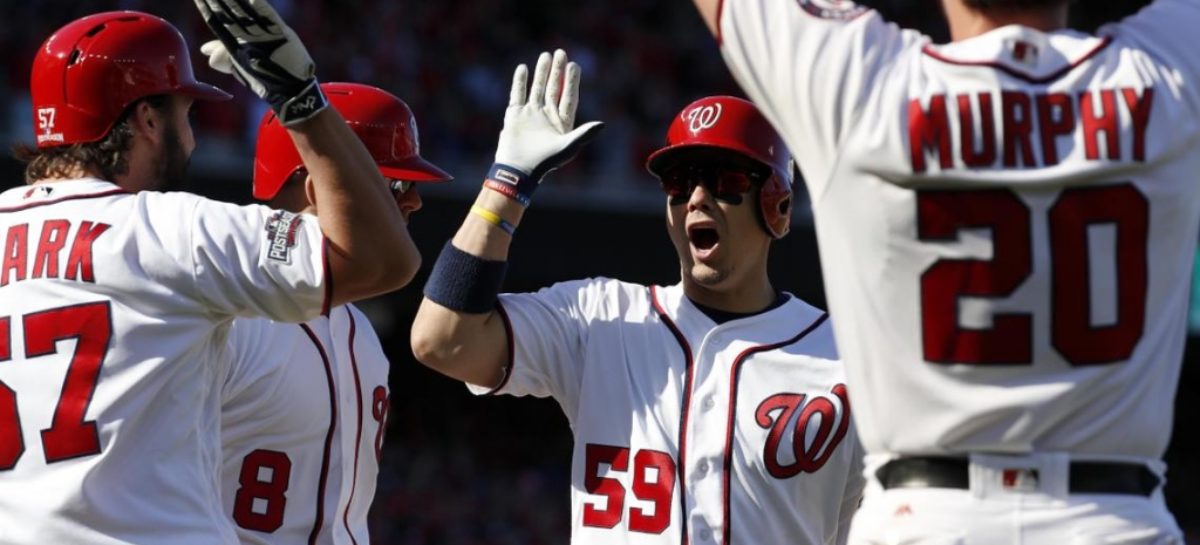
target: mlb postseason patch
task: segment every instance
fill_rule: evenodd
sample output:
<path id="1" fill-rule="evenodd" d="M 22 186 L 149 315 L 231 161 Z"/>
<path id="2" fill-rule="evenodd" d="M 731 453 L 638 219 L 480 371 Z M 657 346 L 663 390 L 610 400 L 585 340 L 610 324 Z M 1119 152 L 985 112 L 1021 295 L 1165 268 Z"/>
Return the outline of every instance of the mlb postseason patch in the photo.
<path id="1" fill-rule="evenodd" d="M 267 235 L 268 253 L 268 259 L 290 265 L 291 252 L 296 244 L 296 234 L 300 227 L 303 220 L 300 215 L 285 211 L 277 211 L 267 219 L 265 230 Z"/>
<path id="2" fill-rule="evenodd" d="M 838 21 L 849 21 L 870 10 L 870 8 L 858 5 L 849 0 L 797 0 L 798 4 L 809 14 L 819 18 Z"/>

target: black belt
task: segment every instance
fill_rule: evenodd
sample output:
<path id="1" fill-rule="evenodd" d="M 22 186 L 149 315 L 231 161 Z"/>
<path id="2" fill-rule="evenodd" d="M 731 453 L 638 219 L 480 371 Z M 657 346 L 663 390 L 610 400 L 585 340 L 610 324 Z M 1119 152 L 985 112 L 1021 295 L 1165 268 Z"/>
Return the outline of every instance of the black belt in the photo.
<path id="1" fill-rule="evenodd" d="M 1160 484 L 1160 478 L 1143 464 L 1112 462 L 1079 461 L 1069 463 L 1068 492 L 1072 494 L 1124 494 L 1150 496 Z M 885 489 L 900 488 L 946 488 L 969 489 L 968 459 L 960 457 L 903 457 L 885 463 L 875 474 Z"/>

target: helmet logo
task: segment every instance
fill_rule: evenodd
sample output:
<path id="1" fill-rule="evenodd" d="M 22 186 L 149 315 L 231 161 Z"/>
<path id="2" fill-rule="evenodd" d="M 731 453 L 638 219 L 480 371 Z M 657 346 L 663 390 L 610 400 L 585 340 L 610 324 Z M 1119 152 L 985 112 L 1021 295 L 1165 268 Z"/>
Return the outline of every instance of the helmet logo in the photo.
<path id="1" fill-rule="evenodd" d="M 688 124 L 690 132 L 697 133 L 715 126 L 723 111 L 721 103 L 716 103 L 694 108 L 683 115 Z"/>
<path id="2" fill-rule="evenodd" d="M 40 144 L 44 142 L 64 142 L 64 135 L 59 132 L 53 132 L 55 123 L 56 108 L 52 107 L 36 109 L 38 128 L 41 132 L 37 137 L 37 143 Z"/>

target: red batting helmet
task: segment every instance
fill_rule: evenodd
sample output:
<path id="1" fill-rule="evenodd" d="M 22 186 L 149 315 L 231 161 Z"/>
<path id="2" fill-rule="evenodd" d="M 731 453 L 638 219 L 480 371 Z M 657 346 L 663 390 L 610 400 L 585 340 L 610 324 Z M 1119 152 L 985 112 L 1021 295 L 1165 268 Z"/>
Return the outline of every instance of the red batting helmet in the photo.
<path id="1" fill-rule="evenodd" d="M 648 171 L 659 177 L 673 162 L 672 157 L 677 156 L 680 151 L 701 148 L 715 148 L 731 151 L 750 158 L 771 169 L 771 174 L 760 189 L 759 210 L 763 225 L 772 237 L 779 238 L 785 235 L 790 227 L 793 176 L 790 152 L 778 134 L 752 103 L 743 99 L 729 96 L 715 96 L 700 99 L 686 106 L 671 124 L 667 136 L 667 145 L 652 154 L 647 161 Z"/>
<path id="2" fill-rule="evenodd" d="M 149 14 L 131 11 L 99 13 L 78 19 L 57 30 L 40 47 L 33 63 L 31 78 L 31 92 L 37 145 L 41 148 L 96 141 L 104 137 L 131 103 L 143 97 L 164 94 L 181 94 L 199 99 L 224 100 L 232 97 L 218 88 L 195 80 L 186 43 L 176 28 L 162 19 Z"/>
<path id="3" fill-rule="evenodd" d="M 407 104 L 390 93 L 371 86 L 351 83 L 324 83 L 321 87 L 329 102 L 345 119 L 350 127 L 363 143 L 378 165 L 381 173 L 386 178 L 417 182 L 445 182 L 453 179 L 451 175 L 420 157 L 418 131 L 415 119 Z M 273 199 L 290 176 L 304 165 L 288 133 L 273 112 L 268 111 L 260 122 L 258 133 L 252 196 L 263 201 Z"/>

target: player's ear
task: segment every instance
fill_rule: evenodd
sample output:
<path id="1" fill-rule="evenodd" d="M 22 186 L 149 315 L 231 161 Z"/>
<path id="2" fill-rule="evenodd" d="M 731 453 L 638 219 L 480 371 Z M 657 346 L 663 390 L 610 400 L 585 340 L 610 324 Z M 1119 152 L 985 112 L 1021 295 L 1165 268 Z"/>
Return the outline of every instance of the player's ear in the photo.
<path id="1" fill-rule="evenodd" d="M 305 175 L 304 180 L 304 189 L 308 205 L 312 208 L 313 213 L 317 213 L 317 205 L 315 185 L 311 175 Z"/>
<path id="2" fill-rule="evenodd" d="M 164 132 L 163 128 L 166 124 L 161 109 L 156 107 L 149 100 L 139 100 L 132 107 L 127 122 L 131 131 L 136 136 L 140 136 L 156 143 L 160 141 Z"/>

